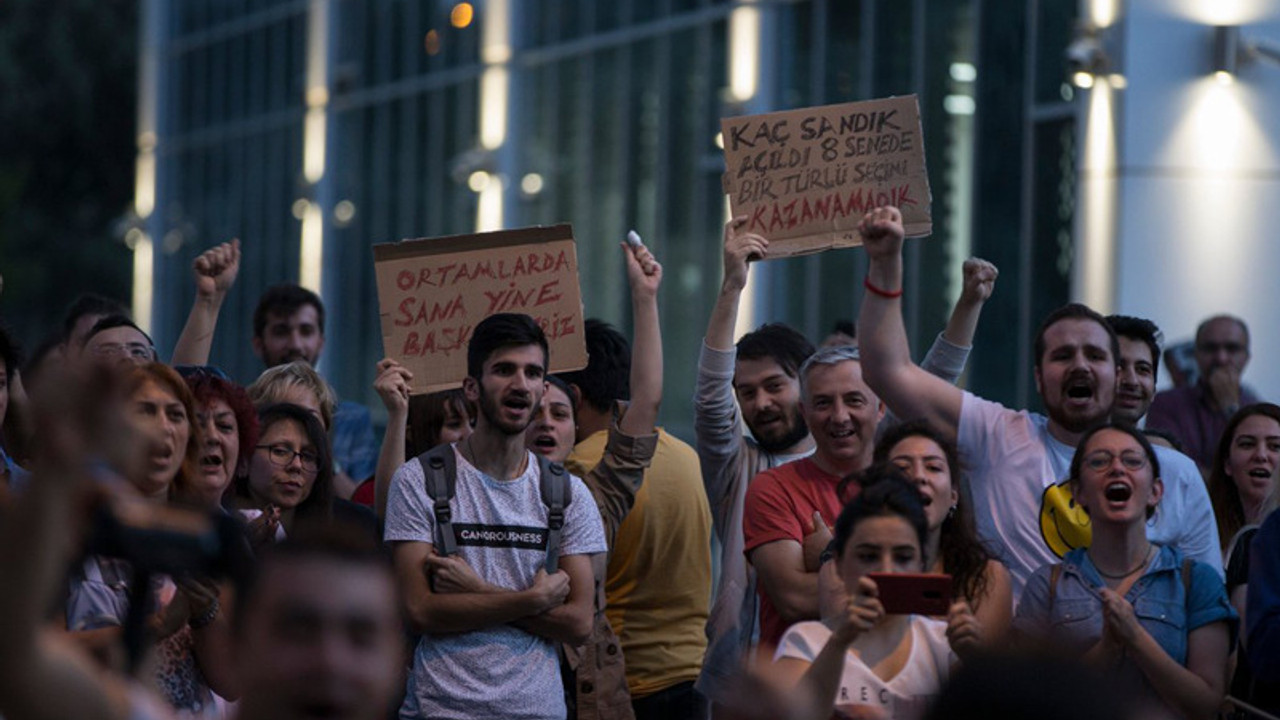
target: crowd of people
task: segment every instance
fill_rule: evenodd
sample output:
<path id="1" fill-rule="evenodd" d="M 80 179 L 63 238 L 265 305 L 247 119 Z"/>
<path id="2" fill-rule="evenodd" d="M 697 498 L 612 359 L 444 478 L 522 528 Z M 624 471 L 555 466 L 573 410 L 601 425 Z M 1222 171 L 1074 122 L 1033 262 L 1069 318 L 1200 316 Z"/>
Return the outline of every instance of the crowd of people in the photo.
<path id="1" fill-rule="evenodd" d="M 1151 321 L 1069 304 L 1046 316 L 1034 342 L 1034 375 L 1044 414 L 990 402 L 957 386 L 999 271 L 984 260 L 965 261 L 963 289 L 948 323 L 917 366 L 903 325 L 902 215 L 888 206 L 868 212 L 859 228 L 868 260 L 858 323 L 843 322 L 820 345 L 783 323 L 767 323 L 735 340 L 733 331 L 752 262 L 770 258 L 769 242 L 736 219 L 725 225 L 722 281 L 697 360 L 692 445 L 659 428 L 664 352 L 658 309 L 663 267 L 642 243 L 622 243 L 634 337 L 595 319 L 582 324 L 588 366 L 553 376 L 548 338 L 531 316 L 503 312 L 479 321 L 468 341 L 466 377 L 458 389 L 415 395 L 411 370 L 387 357 L 370 374 L 388 421 L 379 441 L 368 408 L 339 398 L 316 368 L 326 339 L 323 301 L 288 283 L 265 291 L 253 316 L 252 349 L 266 370 L 244 386 L 210 363 L 220 307 L 235 287 L 241 261 L 238 241 L 208 249 L 193 265 L 196 299 L 168 362 L 120 304 L 89 294 L 73 303 L 60 330 L 24 359 L 12 337 L 0 329 L 0 711 L 3 718 L 561 718 L 602 719 L 1079 717 L 1247 718 L 1280 712 L 1280 513 L 1280 406 L 1261 401 L 1241 380 L 1250 356 L 1248 326 L 1229 314 L 1205 319 L 1195 335 L 1196 381 L 1157 394 L 1163 336 Z"/>

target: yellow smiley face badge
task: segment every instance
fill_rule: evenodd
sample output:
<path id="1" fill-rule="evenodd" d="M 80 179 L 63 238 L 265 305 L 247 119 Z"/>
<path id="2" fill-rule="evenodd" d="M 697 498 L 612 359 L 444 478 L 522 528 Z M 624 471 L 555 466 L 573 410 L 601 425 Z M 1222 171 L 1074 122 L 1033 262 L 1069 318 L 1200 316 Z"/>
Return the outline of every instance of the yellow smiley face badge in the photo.
<path id="1" fill-rule="evenodd" d="M 1091 541 L 1091 525 L 1089 516 L 1079 504 L 1075 503 L 1069 481 L 1065 480 L 1049 487 L 1043 492 L 1040 516 L 1040 526 L 1043 537 L 1048 547 L 1059 557 L 1063 557 L 1068 551 L 1080 547 L 1088 547 Z"/>

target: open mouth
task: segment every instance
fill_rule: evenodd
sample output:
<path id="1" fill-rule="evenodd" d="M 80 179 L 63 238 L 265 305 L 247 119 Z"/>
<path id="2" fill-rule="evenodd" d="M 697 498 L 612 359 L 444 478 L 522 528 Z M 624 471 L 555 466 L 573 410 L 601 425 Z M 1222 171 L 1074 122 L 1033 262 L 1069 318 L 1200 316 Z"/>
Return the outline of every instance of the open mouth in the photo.
<path id="1" fill-rule="evenodd" d="M 1263 467 L 1257 467 L 1252 469 L 1248 473 L 1250 477 L 1262 479 L 1268 479 L 1271 477 L 1272 473 L 1271 469 Z"/>
<path id="2" fill-rule="evenodd" d="M 510 409 L 519 410 L 523 411 L 531 407 L 531 403 L 530 398 L 523 396 L 512 396 L 504 400 L 503 406 Z"/>
<path id="3" fill-rule="evenodd" d="M 548 452 L 556 449 L 557 445 L 556 439 L 551 434 L 539 434 L 533 439 L 532 446 L 535 451 L 539 451 Z"/>
<path id="4" fill-rule="evenodd" d="M 223 465 L 223 460 L 219 455 L 205 455 L 200 458 L 200 465 L 202 469 L 210 470 L 221 469 Z"/>
<path id="5" fill-rule="evenodd" d="M 1091 384 L 1084 378 L 1079 380 L 1074 380 L 1068 383 L 1066 389 L 1066 395 L 1069 399 L 1078 400 L 1090 399 L 1093 395 L 1093 389 Z"/>
<path id="6" fill-rule="evenodd" d="M 1105 488 L 1104 495 L 1108 501 L 1117 502 L 1122 502 L 1126 501 L 1132 496 L 1133 492 L 1132 488 L 1124 483 L 1116 482 L 1110 484 Z"/>

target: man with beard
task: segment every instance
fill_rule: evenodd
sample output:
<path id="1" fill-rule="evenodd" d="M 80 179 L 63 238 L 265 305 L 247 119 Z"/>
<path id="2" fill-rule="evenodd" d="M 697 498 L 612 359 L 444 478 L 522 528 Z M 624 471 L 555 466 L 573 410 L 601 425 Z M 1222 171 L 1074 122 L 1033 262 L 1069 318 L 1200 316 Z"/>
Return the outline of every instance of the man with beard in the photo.
<path id="1" fill-rule="evenodd" d="M 844 478 L 864 470 L 871 462 L 877 425 L 884 416 L 884 407 L 863 379 L 857 349 L 847 346 L 825 348 L 814 353 L 800 368 L 801 412 L 816 448 L 812 455 L 762 472 L 748 487 L 744 509 L 744 549 L 758 576 L 761 601 L 759 643 L 771 654 L 787 627 L 795 623 L 819 618 L 818 572 L 821 553 L 831 537 L 826 528 L 834 524 L 848 498 L 836 492 Z M 812 541 L 815 534 L 823 536 L 823 541 Z"/>
<path id="2" fill-rule="evenodd" d="M 1218 315 L 1205 320 L 1197 329 L 1195 340 L 1195 358 L 1199 371 L 1199 379 L 1194 385 L 1163 391 L 1157 394 L 1151 406 L 1147 424 L 1149 428 L 1168 431 L 1176 437 L 1186 451 L 1206 473 L 1211 468 L 1220 437 L 1232 415 L 1242 406 L 1258 402 L 1258 398 L 1240 383 L 1242 374 L 1250 359 L 1250 341 L 1247 325 L 1239 318 L 1227 315 Z"/>
<path id="3" fill-rule="evenodd" d="M 900 211 L 889 206 L 868 212 L 859 228 L 869 259 L 859 325 L 863 367 L 868 384 L 899 417 L 924 418 L 957 443 L 967 470 L 980 534 L 1010 569 L 1016 600 L 1029 575 L 1042 565 L 1057 562 L 1063 553 L 1090 541 L 1088 518 L 1070 498 L 1067 481 L 1069 464 L 1082 431 L 1110 416 L 1116 393 L 1119 350 L 1116 336 L 1100 315 L 1081 304 L 1068 304 L 1047 316 L 1035 340 L 1035 382 L 1049 416 L 1008 409 L 939 380 L 912 363 L 901 308 L 903 230 Z M 1216 526 L 1205 487 L 1193 463 L 1179 452 L 1157 447 L 1166 495 L 1146 532 L 1152 542 L 1176 546 L 1188 556 L 1211 565 L 1221 573 Z"/>
<path id="4" fill-rule="evenodd" d="M 1159 369 L 1160 350 L 1159 345 L 1160 329 L 1148 319 L 1122 315 L 1110 315 L 1105 319 L 1116 335 L 1119 345 L 1119 363 L 1117 393 L 1112 413 L 1113 418 L 1137 426 L 1150 408 L 1155 394 L 1156 377 Z"/>
<path id="5" fill-rule="evenodd" d="M 757 634 L 758 606 L 755 571 L 746 561 L 743 546 L 743 507 L 749 483 L 761 472 L 810 455 L 816 447 L 800 414 L 799 368 L 814 352 L 814 346 L 801 333 L 781 323 L 766 324 L 732 342 L 749 261 L 768 258 L 768 241 L 759 235 L 743 232 L 747 217 L 736 217 L 724 227 L 724 275 L 699 358 L 697 386 L 694 399 L 696 446 L 720 551 L 719 580 L 708 628 L 709 645 L 696 688 L 714 703 L 724 705 L 736 700 L 736 682 L 743 658 L 750 652 Z M 953 383 L 963 370 L 979 312 L 994 286 L 996 268 L 973 258 L 965 264 L 964 290 L 948 325 L 927 354 L 922 367 Z M 823 529 L 813 527 L 810 545 L 825 545 Z M 743 435 L 743 424 L 751 434 Z"/>
<path id="6" fill-rule="evenodd" d="M 420 463 L 415 458 L 401 467 L 394 476 L 388 500 L 385 539 L 391 544 L 403 602 L 412 629 L 421 633 L 400 718 L 564 718 L 566 710 L 555 644 L 582 644 L 592 630 L 594 586 L 589 555 L 606 551 L 600 515 L 590 493 L 579 478 L 570 477 L 572 498 L 565 507 L 557 571 L 548 575 L 545 568 L 550 513 L 542 500 L 539 462 L 525 447 L 525 431 L 545 393 L 548 344 L 543 332 L 528 315 L 498 314 L 477 324 L 468 348 L 468 376 L 464 381 L 465 394 L 480 410 L 472 435 L 452 446 L 456 461 L 456 487 L 451 506 L 457 554 L 437 555 L 437 522 Z"/>

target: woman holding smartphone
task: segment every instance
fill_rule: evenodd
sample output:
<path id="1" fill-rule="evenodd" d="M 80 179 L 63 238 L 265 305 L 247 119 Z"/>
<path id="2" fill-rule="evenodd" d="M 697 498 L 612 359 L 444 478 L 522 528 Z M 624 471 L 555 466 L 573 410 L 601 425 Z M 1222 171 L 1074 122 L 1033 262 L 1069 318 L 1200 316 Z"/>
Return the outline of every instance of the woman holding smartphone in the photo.
<path id="1" fill-rule="evenodd" d="M 1148 440 L 1139 430 L 1111 421 L 1084 433 L 1069 468 L 1073 497 L 1089 514 L 1092 530 L 1091 545 L 1068 552 L 1061 563 L 1042 567 L 1031 577 L 1021 597 L 1013 626 L 1021 633 L 1050 642 L 1055 651 L 1094 662 L 1120 681 L 1133 686 L 1151 708 L 1144 714 L 1188 718 L 1214 717 L 1224 697 L 1227 658 L 1236 616 L 1227 599 L 1223 582 L 1209 565 L 1187 559 L 1175 548 L 1155 545 L 1146 538 L 1147 521 L 1155 513 L 1163 493 L 1158 460 Z"/>
<path id="2" fill-rule="evenodd" d="M 861 477 L 862 491 L 843 509 L 834 530 L 836 568 L 847 593 L 843 610 L 823 621 L 798 622 L 786 631 L 775 655 L 773 674 L 789 687 L 798 687 L 797 696 L 812 700 L 796 710 L 796 717 L 827 718 L 831 716 L 913 718 L 920 717 L 947 677 L 955 654 L 973 647 L 974 637 L 964 629 L 975 622 L 967 606 L 953 605 L 947 622 L 917 615 L 887 613 L 871 573 L 923 573 L 925 566 L 924 546 L 929 528 L 920 495 L 895 466 L 875 465 Z"/>

